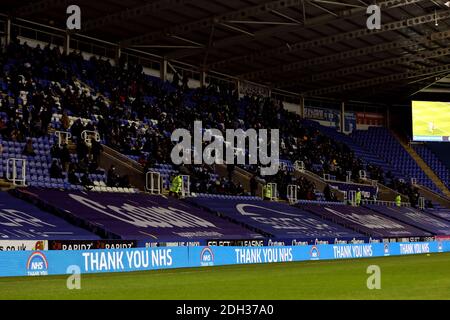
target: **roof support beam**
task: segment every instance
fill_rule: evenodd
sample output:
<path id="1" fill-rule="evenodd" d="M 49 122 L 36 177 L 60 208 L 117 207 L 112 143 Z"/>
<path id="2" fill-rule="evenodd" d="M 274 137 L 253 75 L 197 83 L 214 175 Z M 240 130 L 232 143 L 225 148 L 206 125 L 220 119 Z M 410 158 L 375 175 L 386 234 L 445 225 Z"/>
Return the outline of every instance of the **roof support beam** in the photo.
<path id="1" fill-rule="evenodd" d="M 290 22 L 284 22 L 266 21 L 254 21 L 236 20 L 231 20 L 227 22 L 229 23 L 238 24 L 250 24 L 269 25 L 298 25 L 298 23 Z"/>
<path id="2" fill-rule="evenodd" d="M 278 0 L 276 1 L 270 1 L 262 4 L 246 7 L 242 9 L 203 19 L 192 22 L 177 25 L 153 32 L 140 36 L 122 41 L 122 47 L 151 42 L 165 35 L 180 34 L 184 34 L 201 29 L 210 28 L 213 24 L 224 23 L 230 20 L 236 20 L 245 18 L 251 16 L 256 16 L 270 11 L 294 6 L 298 5 L 299 0 Z"/>
<path id="3" fill-rule="evenodd" d="M 90 20 L 85 22 L 82 27 L 82 31 L 89 31 L 98 28 L 113 24 L 117 24 L 122 22 L 131 20 L 147 15 L 152 14 L 168 9 L 173 8 L 176 6 L 181 6 L 190 1 L 186 0 L 161 0 L 152 2 L 145 4 L 141 6 L 133 7 L 120 12 L 113 13 L 97 19 Z"/>
<path id="4" fill-rule="evenodd" d="M 220 23 L 221 26 L 225 27 L 237 32 L 243 33 L 250 36 L 253 36 L 253 33 L 247 31 L 241 28 L 224 23 Z"/>
<path id="5" fill-rule="evenodd" d="M 369 55 L 380 52 L 422 45 L 431 46 L 434 41 L 447 39 L 450 38 L 450 31 L 445 31 L 409 40 L 403 40 L 385 43 L 381 44 L 342 52 L 335 54 L 309 59 L 287 64 L 280 66 L 272 67 L 261 70 L 243 74 L 240 77 L 250 80 L 253 79 L 257 79 L 270 76 L 276 73 L 289 72 L 300 70 L 307 67 L 324 64 L 331 63 L 342 60 Z"/>
<path id="6" fill-rule="evenodd" d="M 35 1 L 27 5 L 18 8 L 14 10 L 15 11 L 11 14 L 14 16 L 21 17 L 25 17 L 31 15 L 35 13 L 42 12 L 46 11 L 53 7 L 60 6 L 64 6 L 66 7 L 73 3 L 73 0 L 42 0 L 40 1 Z M 65 12 L 61 13 L 64 14 Z"/>
<path id="7" fill-rule="evenodd" d="M 302 7 L 303 21 L 303 25 L 299 26 L 277 26 L 263 29 L 257 32 L 250 38 L 244 35 L 239 35 L 214 42 L 214 49 L 218 50 L 227 47 L 252 40 L 263 40 L 272 36 L 281 35 L 287 32 L 300 32 L 304 29 L 316 26 L 325 25 L 334 22 L 344 21 L 350 17 L 359 15 L 366 14 L 366 8 L 356 8 L 348 9 L 337 12 L 338 15 L 342 20 L 336 18 L 334 15 L 328 14 L 321 15 L 317 17 L 306 19 L 306 14 L 305 3 L 310 3 L 305 0 L 300 0 L 300 7 Z M 408 5 L 421 2 L 426 0 L 389 0 L 378 3 L 381 9 L 388 9 L 396 7 Z M 197 54 L 196 51 L 182 50 L 168 54 L 168 57 L 172 59 L 178 59 Z"/>
<path id="8" fill-rule="evenodd" d="M 247 55 L 228 59 L 216 62 L 208 66 L 211 68 L 221 68 L 226 67 L 233 63 L 250 63 L 260 58 L 268 58 L 273 56 L 277 56 L 292 52 L 296 52 L 313 48 L 332 44 L 347 40 L 355 39 L 384 32 L 397 30 L 420 25 L 427 23 L 432 23 L 436 20 L 438 21 L 450 18 L 450 10 L 445 10 L 434 13 L 398 21 L 383 24 L 380 30 L 370 30 L 366 28 L 356 30 L 344 33 L 340 33 L 322 38 L 318 39 L 290 44 L 290 48 L 284 46 Z"/>
<path id="9" fill-rule="evenodd" d="M 308 3 L 313 6 L 320 9 L 321 10 L 326 12 L 336 17 L 338 17 L 340 16 L 336 13 L 328 9 L 323 6 L 311 1 L 308 2 Z"/>
<path id="10" fill-rule="evenodd" d="M 302 95 L 307 96 L 318 96 L 327 95 L 332 93 L 348 91 L 354 90 L 362 88 L 380 85 L 384 85 L 391 82 L 398 82 L 412 78 L 435 74 L 450 71 L 450 64 L 443 65 L 431 68 L 424 68 L 417 71 L 413 71 L 402 73 L 395 74 L 359 81 L 344 84 L 320 89 L 303 92 Z"/>
<path id="11" fill-rule="evenodd" d="M 363 6 L 363 4 L 359 5 L 350 4 L 348 3 L 335 1 L 319 0 L 310 0 L 310 2 L 312 2 L 326 4 L 334 5 L 339 6 L 344 6 L 349 7 L 360 8 L 362 7 L 367 8 L 367 6 Z"/>
<path id="12" fill-rule="evenodd" d="M 271 10 L 271 14 L 272 13 L 278 16 L 295 23 L 299 24 L 303 23 L 302 22 L 289 16 L 284 14 L 280 12 L 275 10 Z"/>
<path id="13" fill-rule="evenodd" d="M 447 88 L 430 88 L 441 80 L 444 79 L 448 76 L 448 73 L 444 73 L 443 75 L 435 76 L 434 77 L 435 79 L 433 80 L 436 80 L 436 78 L 439 78 L 439 80 L 435 81 L 432 81 L 428 84 L 419 90 L 411 94 L 410 97 L 415 95 L 421 92 L 436 93 L 450 93 L 450 90 Z M 427 79 L 420 79 L 423 80 L 429 80 Z"/>
<path id="14" fill-rule="evenodd" d="M 434 50 L 420 52 L 416 54 L 410 54 L 399 57 L 387 59 L 370 63 L 353 66 L 336 70 L 329 72 L 325 72 L 313 75 L 310 77 L 306 77 L 297 81 L 284 83 L 278 86 L 282 88 L 286 87 L 324 80 L 342 77 L 352 74 L 365 72 L 394 66 L 402 64 L 410 65 L 415 62 L 450 55 L 450 47 L 446 48 L 441 48 Z"/>

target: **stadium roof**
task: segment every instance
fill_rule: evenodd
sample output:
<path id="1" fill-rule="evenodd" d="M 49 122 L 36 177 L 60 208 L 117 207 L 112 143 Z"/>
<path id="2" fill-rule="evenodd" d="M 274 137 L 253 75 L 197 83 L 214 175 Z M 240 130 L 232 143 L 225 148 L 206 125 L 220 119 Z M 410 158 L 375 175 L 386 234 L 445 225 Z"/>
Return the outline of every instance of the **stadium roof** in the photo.
<path id="1" fill-rule="evenodd" d="M 120 44 L 122 48 L 133 48 L 198 66 L 205 70 L 212 70 L 239 77 L 307 96 L 326 96 L 338 98 L 375 98 L 380 95 L 386 98 L 407 97 L 429 86 L 450 73 L 450 10 L 443 0 L 400 0 L 378 1 L 382 14 L 382 30 L 368 30 L 366 23 L 369 0 L 277 0 L 155 0 L 151 1 L 137 0 L 52 0 L 30 1 L 3 0 L 0 10 L 14 17 L 65 28 L 67 6 L 74 4 L 80 5 L 82 17 L 82 34 Z"/>

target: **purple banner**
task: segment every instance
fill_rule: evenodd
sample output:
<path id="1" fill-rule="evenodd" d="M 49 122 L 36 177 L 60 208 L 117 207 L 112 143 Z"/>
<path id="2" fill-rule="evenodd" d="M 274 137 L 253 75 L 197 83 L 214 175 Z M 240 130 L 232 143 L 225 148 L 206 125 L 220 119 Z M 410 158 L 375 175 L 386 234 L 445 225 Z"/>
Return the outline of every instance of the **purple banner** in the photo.
<path id="1" fill-rule="evenodd" d="M 426 211 L 425 212 L 432 215 L 443 219 L 447 221 L 450 221 L 450 210 L 448 209 L 426 209 Z"/>
<path id="2" fill-rule="evenodd" d="M 356 232 L 346 229 L 336 224 L 325 221 L 309 213 L 288 205 L 272 202 L 253 200 L 236 200 L 209 198 L 191 198 L 190 201 L 202 206 L 236 221 L 268 234 L 276 238 L 303 241 L 315 241 L 315 239 L 327 239 L 332 242 L 337 238 L 342 239 L 361 239 L 366 237 Z"/>
<path id="3" fill-rule="evenodd" d="M 260 235 L 250 231 L 182 201 L 161 196 L 142 194 L 132 194 L 85 192 L 64 192 L 56 190 L 28 189 L 28 193 L 32 193 L 36 199 L 58 209 L 62 213 L 88 224 L 91 228 L 99 230 L 111 237 L 134 240 L 148 240 L 156 242 L 177 241 L 191 241 L 201 239 L 213 240 L 226 239 L 243 239 L 264 238 Z"/>
<path id="4" fill-rule="evenodd" d="M 368 205 L 367 207 L 382 214 L 393 218 L 434 234 L 440 236 L 446 235 L 450 235 L 450 222 L 441 219 L 412 208 L 404 207 L 390 207 L 375 205 Z"/>
<path id="5" fill-rule="evenodd" d="M 399 221 L 394 220 L 378 213 L 362 207 L 356 207 L 340 205 L 299 205 L 300 208 L 307 210 L 323 218 L 337 223 L 366 234 L 375 237 L 399 238 L 404 237 L 424 237 L 431 236 L 431 234 L 408 225 Z"/>
<path id="6" fill-rule="evenodd" d="M 70 224 L 63 219 L 43 211 L 36 207 L 12 196 L 5 192 L 0 192 L 0 240 L 13 240 L 18 239 L 22 240 L 31 239 L 47 240 L 54 239 L 66 239 L 70 240 L 81 239 L 88 239 L 90 240 L 99 239 L 99 237 L 87 231 Z"/>

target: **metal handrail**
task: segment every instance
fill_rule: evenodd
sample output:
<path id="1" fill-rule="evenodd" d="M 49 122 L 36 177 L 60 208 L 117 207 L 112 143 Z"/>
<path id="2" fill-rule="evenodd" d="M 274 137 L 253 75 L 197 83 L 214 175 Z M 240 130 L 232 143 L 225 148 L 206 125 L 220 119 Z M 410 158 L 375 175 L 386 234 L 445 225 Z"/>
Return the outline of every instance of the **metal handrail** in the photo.
<path id="1" fill-rule="evenodd" d="M 160 172 L 150 171 L 146 173 L 146 191 L 150 193 L 151 194 L 161 194 L 162 186 L 161 188 L 162 182 Z"/>
<path id="2" fill-rule="evenodd" d="M 396 202 L 392 201 L 373 200 L 366 199 L 362 199 L 361 202 L 361 204 L 370 204 L 386 206 L 395 207 L 393 206 L 398 206 Z M 411 207 L 411 204 L 407 202 L 401 202 L 400 205 L 402 207 Z"/>
<path id="3" fill-rule="evenodd" d="M 6 164 L 6 178 L 7 180 L 12 182 L 14 186 L 26 186 L 26 164 L 27 160 L 26 159 L 16 158 L 8 158 Z M 19 175 L 17 171 L 18 170 L 17 163 L 20 163 L 21 161 L 21 165 L 20 167 L 21 171 Z M 12 176 L 10 176 L 10 162 L 12 162 Z M 18 176 L 20 176 L 23 178 L 18 178 Z"/>

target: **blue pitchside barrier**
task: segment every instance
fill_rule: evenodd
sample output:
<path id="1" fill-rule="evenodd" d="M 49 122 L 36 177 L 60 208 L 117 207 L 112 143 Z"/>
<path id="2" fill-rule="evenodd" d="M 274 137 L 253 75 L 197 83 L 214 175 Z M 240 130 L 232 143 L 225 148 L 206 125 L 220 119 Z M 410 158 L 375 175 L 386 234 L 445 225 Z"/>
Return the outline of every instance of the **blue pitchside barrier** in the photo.
<path id="1" fill-rule="evenodd" d="M 122 272 L 177 268 L 214 266 L 244 264 L 289 262 L 300 261 L 349 259 L 435 253 L 450 252 L 450 241 L 437 241 L 431 242 L 376 243 L 360 244 L 316 245 L 275 247 L 169 247 L 71 251 L 8 251 L 0 252 L 0 277 L 15 276 L 60 275 L 71 273 L 75 265 L 82 274 L 89 273 Z"/>

